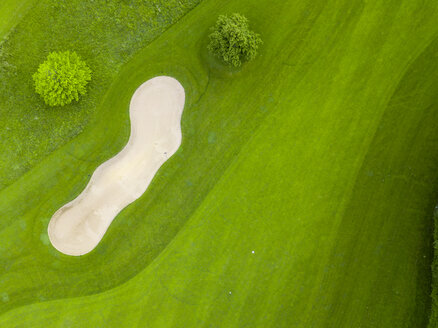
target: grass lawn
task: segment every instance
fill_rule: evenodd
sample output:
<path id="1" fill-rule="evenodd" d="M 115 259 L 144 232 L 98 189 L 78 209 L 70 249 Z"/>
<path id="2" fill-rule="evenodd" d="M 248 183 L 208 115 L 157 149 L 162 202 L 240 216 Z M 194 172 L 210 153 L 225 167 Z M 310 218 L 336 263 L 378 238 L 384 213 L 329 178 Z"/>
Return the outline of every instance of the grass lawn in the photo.
<path id="1" fill-rule="evenodd" d="M 21 1 L 13 0 L 2 0 L 0 4 L 0 41 L 2 41 L 28 11 L 37 0 L 19 0 Z"/>
<path id="2" fill-rule="evenodd" d="M 23 18 L 3 47 L 3 63 L 0 73 L 0 141 L 3 151 L 0 158 L 0 327 L 392 327 L 427 327 L 430 311 L 433 211 L 438 195 L 438 130 L 435 123 L 438 118 L 438 2 L 416 0 L 370 1 L 246 0 L 187 2 L 169 15 L 177 3 L 140 16 L 152 25 L 110 29 L 94 25 L 84 1 L 58 2 L 61 6 L 52 10 L 53 1 L 43 0 Z M 97 249 L 83 257 L 68 257 L 57 252 L 48 241 L 47 224 L 55 211 L 82 191 L 95 168 L 123 148 L 129 136 L 128 104 L 133 92 L 140 84 L 155 75 L 169 75 L 178 79 L 186 89 L 186 105 L 183 116 L 183 142 L 180 149 L 159 171 L 146 193 L 117 216 Z M 94 81 L 89 93 L 79 104 L 56 110 L 47 109 L 33 93 L 29 77 L 48 51 L 68 47 L 78 51 L 94 68 Z M 236 72 L 226 68 L 206 52 L 208 29 L 221 13 L 243 12 L 264 41 L 259 57 Z M 94 1 L 103 18 L 119 17 L 120 22 L 133 22 L 140 18 L 132 13 Z M 59 26 L 58 37 L 51 35 L 54 26 Z M 84 33 L 83 25 L 93 32 Z"/>

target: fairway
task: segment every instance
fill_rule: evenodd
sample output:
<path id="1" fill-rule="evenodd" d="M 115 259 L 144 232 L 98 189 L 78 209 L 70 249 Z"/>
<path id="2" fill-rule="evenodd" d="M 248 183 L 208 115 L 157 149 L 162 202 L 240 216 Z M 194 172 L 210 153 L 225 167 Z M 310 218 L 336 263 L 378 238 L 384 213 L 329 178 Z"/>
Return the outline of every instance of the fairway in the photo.
<path id="1" fill-rule="evenodd" d="M 351 1 L 293 0 L 168 1 L 126 2 L 104 7 L 104 2 L 40 0 L 25 16 L 5 25 L 5 29 L 17 25 L 1 48 L 0 87 L 0 290 L 0 327 L 182 327 L 365 328 L 428 327 L 431 310 L 433 235 L 433 211 L 438 199 L 438 128 L 438 2 L 429 0 Z M 181 147 L 159 169 L 146 191 L 117 215 L 96 247 L 84 256 L 68 256 L 57 251 L 50 242 L 46 229 L 55 211 L 82 194 L 97 167 L 119 153 L 129 141 L 131 127 L 129 108 L 132 95 L 143 82 L 162 75 L 175 77 L 185 90 Z M 95 78 L 90 84 L 89 94 L 76 104 L 60 109 L 46 108 L 27 81 L 48 51 L 74 48 L 91 66 Z M 227 67 L 207 51 L 208 34 L 219 14 L 243 13 L 264 42 L 257 57 L 236 70 Z M 9 14 L 0 4 L 0 16 Z M 114 24 L 105 25 L 115 14 Z"/>

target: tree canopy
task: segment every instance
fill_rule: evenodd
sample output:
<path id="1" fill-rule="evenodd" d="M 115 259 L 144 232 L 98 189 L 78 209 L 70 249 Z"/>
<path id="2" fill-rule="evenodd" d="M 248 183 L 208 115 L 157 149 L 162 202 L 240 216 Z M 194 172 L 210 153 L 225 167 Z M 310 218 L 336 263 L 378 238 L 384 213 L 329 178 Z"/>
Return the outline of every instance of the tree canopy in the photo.
<path id="1" fill-rule="evenodd" d="M 235 13 L 229 16 L 225 15 L 219 16 L 215 25 L 212 29 L 212 32 L 209 36 L 210 41 L 208 47 L 211 52 L 223 60 L 227 64 L 237 67 L 241 65 L 244 60 L 248 61 L 253 59 L 257 54 L 258 47 L 262 42 L 259 35 L 249 29 L 248 20 L 246 17 L 240 14 Z"/>
<path id="2" fill-rule="evenodd" d="M 64 52 L 53 52 L 49 54 L 45 62 L 40 65 L 37 71 L 33 76 L 36 91 L 43 99 L 46 104 L 50 106 L 63 106 L 69 104 L 74 100 L 78 101 L 80 95 L 86 94 L 86 87 L 91 78 L 91 70 L 88 66 L 75 52 L 66 51 Z"/>

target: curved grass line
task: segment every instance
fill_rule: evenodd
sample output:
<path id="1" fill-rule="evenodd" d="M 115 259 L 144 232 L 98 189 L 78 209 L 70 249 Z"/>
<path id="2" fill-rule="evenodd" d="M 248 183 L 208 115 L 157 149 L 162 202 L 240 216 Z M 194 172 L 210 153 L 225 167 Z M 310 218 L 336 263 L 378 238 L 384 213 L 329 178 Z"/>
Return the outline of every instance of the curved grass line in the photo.
<path id="1" fill-rule="evenodd" d="M 47 308 L 43 305 L 40 306 L 42 307 L 36 306 L 35 305 L 34 309 L 43 308 Z M 145 297 L 147 296 L 148 291 L 145 291 L 144 295 L 141 296 Z M 167 252 L 171 250 L 169 250 L 169 245 L 165 249 Z M 176 239 L 172 239 L 172 243 L 174 243 Z M 87 303 L 84 305 L 88 305 L 90 304 L 87 300 Z M 260 285 L 257 287 L 262 288 L 264 287 Z M 146 317 L 144 322 L 146 322 L 148 318 L 147 319 Z M 272 247 L 274 245 L 269 245 L 269 247 Z M 279 317 L 279 319 L 280 319 L 285 317 Z M 190 229 L 190 227 L 187 227 L 187 229 Z M 248 283 L 246 280 L 244 281 L 248 284 Z M 74 311 L 74 307 L 72 305 L 72 307 Z M 45 313 L 42 313 L 42 315 L 45 315 Z M 239 313 L 243 315 L 245 313 Z M 204 224 L 204 222 L 203 222 L 200 224 Z M 267 304 L 265 305 L 269 306 L 269 304 Z M 218 308 L 220 309 L 218 310 L 224 310 L 222 309 Z M 150 267 L 152 266 L 148 266 L 148 268 Z M 78 302 L 74 302 L 75 304 Z M 144 308 L 148 308 L 150 307 L 146 307 Z M 281 324 L 279 321 L 279 325 Z M 213 197 L 213 196 L 214 195 L 210 196 Z M 280 294 L 280 293 L 281 292 L 277 293 Z M 289 303 L 288 303 L 286 304 L 291 304 Z M 111 306 L 110 303 L 109 306 Z M 299 314 L 300 313 L 296 314 L 299 315 Z M 209 212 L 208 214 L 210 214 Z M 256 223 L 255 221 L 254 223 Z M 155 261 L 154 263 L 156 263 Z M 244 278 L 246 279 L 246 277 Z M 262 278 L 261 276 L 260 278 Z M 271 296 L 270 294 L 269 296 Z M 229 304 L 228 302 L 227 304 Z M 82 303 L 81 305 L 83 305 Z M 226 319 L 225 317 L 224 319 Z M 229 306 L 228 307 L 229 309 Z"/>
<path id="2" fill-rule="evenodd" d="M 76 304 L 84 302 L 83 306 L 87 306 L 89 304 L 93 302 L 94 296 L 102 295 L 106 295 L 105 297 L 111 298 L 114 292 L 115 294 L 119 289 L 123 289 L 126 285 L 130 284 L 134 284 L 138 278 L 139 274 L 151 269 L 149 268 L 154 266 L 154 263 L 159 260 L 157 256 L 151 263 L 133 277 L 126 281 L 112 288 L 95 294 L 57 299 L 52 301 L 47 302 L 40 306 L 44 309 L 48 309 L 51 305 L 60 303 L 66 300 L 70 301 L 74 300 L 75 305 Z M 403 74 L 400 72 L 401 77 L 399 82 L 401 81 L 403 77 L 412 65 L 413 64 L 408 64 L 405 69 Z M 168 248 L 172 245 L 174 238 L 163 250 L 160 254 L 160 256 L 168 251 Z M 391 93 L 394 93 L 400 83 L 397 83 L 394 87 L 394 91 Z M 225 171 L 222 175 L 220 180 L 225 179 Z M 189 223 L 191 223 L 189 219 L 185 224 L 186 228 Z M 416 58 L 418 58 L 424 51 L 423 49 Z M 233 162 L 237 160 L 236 157 L 233 160 Z M 388 98 L 390 99 L 393 97 L 392 95 Z M 201 205 L 197 207 L 198 211 Z M 388 104 L 384 107 L 387 108 Z M 411 61 L 415 63 L 415 60 Z M 209 193 L 213 190 L 212 189 Z"/>

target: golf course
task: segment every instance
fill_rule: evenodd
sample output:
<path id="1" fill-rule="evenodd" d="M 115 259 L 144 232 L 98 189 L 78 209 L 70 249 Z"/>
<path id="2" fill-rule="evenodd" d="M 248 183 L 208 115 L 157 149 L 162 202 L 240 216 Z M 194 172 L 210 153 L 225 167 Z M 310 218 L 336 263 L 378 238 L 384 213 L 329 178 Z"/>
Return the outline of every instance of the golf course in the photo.
<path id="1" fill-rule="evenodd" d="M 0 327 L 47 327 L 256 328 L 438 328 L 438 172 L 438 1 L 427 0 L 1 0 L 0 13 Z M 78 88 L 59 101 L 44 92 L 57 79 L 43 70 L 53 64 L 61 75 L 63 61 L 69 69 L 82 69 Z M 228 28 L 247 24 L 252 31 L 243 45 L 254 47 L 238 58 L 215 53 L 223 43 L 214 43 Z"/>

